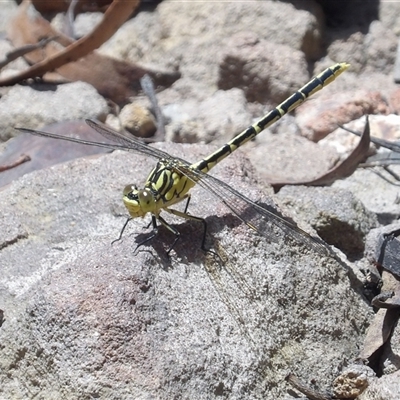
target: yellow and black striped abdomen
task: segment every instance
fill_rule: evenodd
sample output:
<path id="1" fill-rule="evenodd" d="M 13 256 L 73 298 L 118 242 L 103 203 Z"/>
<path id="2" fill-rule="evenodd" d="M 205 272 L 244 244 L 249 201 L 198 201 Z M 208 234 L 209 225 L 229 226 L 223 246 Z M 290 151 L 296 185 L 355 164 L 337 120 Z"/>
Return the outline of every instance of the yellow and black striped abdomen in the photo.
<path id="1" fill-rule="evenodd" d="M 345 63 L 338 63 L 333 66 L 328 68 L 318 75 L 270 112 L 219 149 L 207 157 L 197 163 L 193 164 L 192 167 L 200 170 L 203 172 L 207 172 L 222 160 L 248 141 L 252 139 L 262 131 L 274 123 L 287 113 L 293 110 L 305 101 L 309 97 L 333 81 L 343 72 L 348 68 L 349 64 Z"/>

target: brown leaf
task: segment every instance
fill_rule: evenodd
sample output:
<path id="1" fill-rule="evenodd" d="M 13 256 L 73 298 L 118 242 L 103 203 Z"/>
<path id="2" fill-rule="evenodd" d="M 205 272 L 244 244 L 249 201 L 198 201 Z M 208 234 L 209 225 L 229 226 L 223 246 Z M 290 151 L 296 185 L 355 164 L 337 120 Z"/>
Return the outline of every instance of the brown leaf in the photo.
<path id="1" fill-rule="evenodd" d="M 397 324 L 399 316 L 399 310 L 397 306 L 393 308 L 380 308 L 377 312 L 374 319 L 369 327 L 364 341 L 364 345 L 359 355 L 359 359 L 371 360 L 371 358 L 389 339 L 395 325 Z M 393 298 L 389 299 L 392 303 L 397 301 L 400 296 L 400 283 L 389 273 L 383 270 L 382 278 L 384 282 L 384 286 L 383 289 L 385 292 L 389 290 L 394 292 L 395 294 Z"/>
<path id="2" fill-rule="evenodd" d="M 290 374 L 286 376 L 285 380 L 289 383 L 295 388 L 302 393 L 306 395 L 308 399 L 313 400 L 332 400 L 332 398 L 329 394 L 320 392 L 311 387 L 298 379 L 296 375 L 295 375 L 291 373 Z"/>
<path id="3" fill-rule="evenodd" d="M 378 242 L 376 246 L 376 262 L 388 271 L 400 278 L 400 242 L 397 237 L 400 233 L 400 229 L 390 233 L 385 234 L 381 234 L 378 238 Z"/>
<path id="4" fill-rule="evenodd" d="M 350 176 L 357 168 L 360 162 L 364 160 L 367 156 L 370 144 L 370 131 L 368 117 L 366 115 L 366 123 L 364 131 L 357 146 L 346 159 L 319 177 L 309 181 L 293 182 L 290 181 L 286 182 L 270 182 L 275 190 L 279 190 L 282 186 L 289 185 L 307 185 L 311 186 L 324 185 L 328 185 L 334 182 L 335 180 L 344 178 Z"/>
<path id="5" fill-rule="evenodd" d="M 10 161 L 9 164 L 0 164 L 0 173 L 6 171 L 10 170 L 17 167 L 17 166 L 22 165 L 22 164 L 31 160 L 30 157 L 24 154 L 21 154 L 19 157 L 14 160 Z"/>
<path id="6" fill-rule="evenodd" d="M 63 77 L 71 81 L 84 81 L 90 83 L 104 96 L 119 104 L 127 102 L 129 97 L 135 96 L 140 87 L 139 80 L 146 72 L 155 79 L 156 83 L 170 84 L 179 77 L 179 73 L 165 73 L 147 70 L 136 65 L 101 55 L 93 51 L 112 36 L 116 31 L 130 16 L 138 4 L 139 0 L 128 1 L 120 0 L 115 0 L 107 10 L 101 23 L 89 34 L 75 42 L 61 33 L 54 30 L 49 23 L 37 13 L 33 12 L 30 0 L 24 0 L 9 28 L 9 36 L 15 47 L 24 46 L 28 44 L 34 44 L 47 37 L 57 37 L 54 41 L 48 44 L 45 49 L 32 52 L 26 55 L 26 59 L 35 65 L 13 77 L 0 79 L 0 85 L 6 86 L 15 84 L 23 80 L 40 76 L 54 70 Z"/>
<path id="7" fill-rule="evenodd" d="M 70 1 L 60 0 L 45 1 L 41 0 L 31 0 L 36 9 L 41 13 L 54 13 L 66 11 L 70 5 Z M 77 0 L 77 12 L 84 11 L 97 11 L 101 9 L 112 2 L 112 0 Z"/>
<path id="8" fill-rule="evenodd" d="M 0 165 L 14 167 L 0 173 L 0 187 L 10 183 L 14 180 L 27 173 L 80 157 L 102 153 L 109 151 L 109 150 L 93 146 L 84 146 L 79 144 L 58 140 L 54 140 L 36 136 L 25 133 L 21 133 L 16 137 L 8 141 L 5 150 L 0 155 Z M 78 136 L 83 139 L 94 141 L 100 141 L 107 142 L 103 138 L 83 121 L 70 121 L 53 124 L 43 128 L 47 131 L 66 136 L 70 136 L 73 131 L 75 136 Z M 16 166 L 17 162 L 23 160 L 22 156 L 29 157 L 29 162 L 20 163 Z"/>

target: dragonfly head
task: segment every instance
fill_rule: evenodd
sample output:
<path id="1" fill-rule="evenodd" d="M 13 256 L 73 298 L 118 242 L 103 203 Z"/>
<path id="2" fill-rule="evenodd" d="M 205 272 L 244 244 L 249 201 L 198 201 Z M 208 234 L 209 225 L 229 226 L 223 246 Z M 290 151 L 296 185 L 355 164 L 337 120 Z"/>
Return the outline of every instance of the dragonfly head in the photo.
<path id="1" fill-rule="evenodd" d="M 141 189 L 137 189 L 135 185 L 129 185 L 124 188 L 123 195 L 123 200 L 125 205 L 128 210 L 130 215 L 134 218 L 139 217 L 143 217 L 146 213 L 151 212 L 155 212 L 156 208 L 156 202 L 155 197 L 153 193 L 150 188 Z"/>

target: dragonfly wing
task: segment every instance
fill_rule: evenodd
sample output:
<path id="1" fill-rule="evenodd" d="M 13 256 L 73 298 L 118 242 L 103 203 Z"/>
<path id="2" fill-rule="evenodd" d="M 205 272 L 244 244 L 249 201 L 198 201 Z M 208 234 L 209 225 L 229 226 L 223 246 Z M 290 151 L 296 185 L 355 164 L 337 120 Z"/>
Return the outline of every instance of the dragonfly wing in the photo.
<path id="1" fill-rule="evenodd" d="M 127 137 L 116 131 L 104 125 L 92 120 L 86 120 L 87 124 L 108 140 L 115 143 L 106 143 L 91 141 L 63 135 L 26 128 L 22 128 L 16 127 L 17 130 L 35 135 L 54 139 L 58 139 L 85 145 L 95 146 L 115 150 L 120 150 L 143 154 L 156 159 L 164 158 L 169 160 L 173 158 L 169 154 L 158 149 L 150 146 L 133 137 Z"/>
<path id="2" fill-rule="evenodd" d="M 171 155 L 163 151 L 153 147 L 148 146 L 147 144 L 136 138 L 132 136 L 130 137 L 126 136 L 115 130 L 107 126 L 96 121 L 90 119 L 86 119 L 86 123 L 104 137 L 109 140 L 117 143 L 121 146 L 117 147 L 122 150 L 134 152 L 147 155 L 151 157 L 161 159 L 161 158 L 168 159 L 172 159 Z"/>
<path id="3" fill-rule="evenodd" d="M 311 248 L 323 255 L 328 255 L 330 251 L 326 244 L 320 239 L 312 236 L 281 215 L 273 203 L 263 206 L 254 202 L 222 181 L 210 175 L 189 167 L 181 166 L 180 171 L 184 174 L 217 197 L 221 201 L 240 219 L 250 227 L 269 240 L 277 242 L 278 236 L 289 236 L 298 242 Z"/>
<path id="4" fill-rule="evenodd" d="M 124 146 L 119 145 L 111 143 L 105 143 L 90 141 L 78 138 L 66 136 L 48 132 L 37 130 L 26 128 L 15 127 L 16 130 L 38 136 L 46 137 L 50 138 L 63 140 L 85 145 L 89 145 L 94 146 L 106 148 L 114 150 L 126 150 Z"/>
<path id="5" fill-rule="evenodd" d="M 254 202 L 225 183 L 209 175 L 190 165 L 187 161 L 177 158 L 173 158 L 169 154 L 158 149 L 147 145 L 134 137 L 126 137 L 118 132 L 104 125 L 92 120 L 86 120 L 89 126 L 94 129 L 107 139 L 119 143 L 117 144 L 96 142 L 39 131 L 23 128 L 15 128 L 21 131 L 37 135 L 56 139 L 60 139 L 86 145 L 90 145 L 117 150 L 121 150 L 139 153 L 158 159 L 164 159 L 173 161 L 174 167 L 181 173 L 201 186 L 213 194 L 220 200 L 239 218 L 249 226 L 265 237 L 270 240 L 275 241 L 278 235 L 275 228 L 279 228 L 280 232 L 293 238 L 297 241 L 313 248 L 321 254 L 327 254 L 328 250 L 324 242 L 310 235 L 291 222 L 284 218 L 279 214 L 274 206 L 270 206 L 264 207 Z"/>

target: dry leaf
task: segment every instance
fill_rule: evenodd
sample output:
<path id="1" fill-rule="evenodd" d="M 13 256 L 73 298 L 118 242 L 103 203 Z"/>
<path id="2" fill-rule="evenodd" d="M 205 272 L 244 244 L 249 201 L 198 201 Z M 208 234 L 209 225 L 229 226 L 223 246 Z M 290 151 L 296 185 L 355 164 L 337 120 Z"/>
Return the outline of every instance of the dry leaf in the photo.
<path id="1" fill-rule="evenodd" d="M 324 185 L 328 185 L 334 182 L 335 180 L 344 178 L 350 176 L 357 168 L 360 162 L 364 160 L 367 156 L 370 144 L 370 131 L 368 117 L 367 115 L 365 128 L 360 140 L 356 147 L 346 159 L 319 177 L 309 181 L 293 182 L 290 181 L 286 182 L 281 182 L 271 183 L 275 190 L 279 190 L 282 186 L 289 185 L 306 185 L 311 186 Z"/>
<path id="2" fill-rule="evenodd" d="M 397 305 L 393 308 L 380 308 L 374 318 L 374 319 L 369 327 L 364 341 L 364 345 L 360 353 L 358 358 L 371 361 L 371 359 L 382 346 L 386 343 L 390 336 L 395 325 L 397 324 L 399 316 L 399 309 Z M 392 291 L 395 295 L 389 300 L 393 303 L 399 302 L 400 290 L 400 284 L 389 272 L 383 271 L 382 278 L 384 283 L 383 292 Z"/>
<path id="3" fill-rule="evenodd" d="M 76 41 L 54 30 L 49 23 L 33 7 L 30 0 L 24 0 L 10 26 L 8 34 L 15 47 L 20 47 L 29 44 L 35 44 L 44 38 L 57 37 L 42 50 L 37 50 L 26 55 L 26 59 L 34 65 L 30 68 L 12 77 L 0 79 L 0 86 L 9 86 L 30 78 L 34 78 L 55 70 L 60 75 L 70 81 L 84 81 L 89 83 L 97 89 L 99 93 L 118 104 L 128 103 L 129 98 L 135 96 L 140 87 L 139 79 L 147 73 L 155 80 L 156 84 L 169 85 L 179 77 L 178 73 L 166 73 L 148 70 L 132 64 L 101 55 L 93 51 L 111 37 L 132 13 L 138 4 L 139 0 L 131 1 L 115 0 L 106 12 L 102 21 L 91 33 Z"/>

